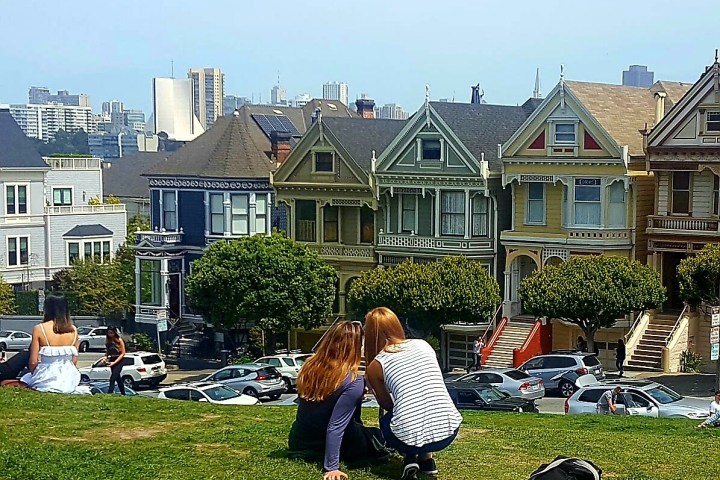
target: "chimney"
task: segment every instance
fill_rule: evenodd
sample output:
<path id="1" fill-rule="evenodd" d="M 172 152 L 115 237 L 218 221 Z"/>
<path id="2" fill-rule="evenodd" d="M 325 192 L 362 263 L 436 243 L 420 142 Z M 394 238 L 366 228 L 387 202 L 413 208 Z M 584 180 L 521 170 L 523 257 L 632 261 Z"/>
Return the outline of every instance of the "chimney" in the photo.
<path id="1" fill-rule="evenodd" d="M 363 118 L 371 119 L 375 118 L 375 111 L 374 113 L 375 104 L 374 100 L 367 98 L 364 94 L 362 97 L 356 100 L 357 113 Z"/>
<path id="2" fill-rule="evenodd" d="M 313 124 L 319 120 L 321 120 L 322 114 L 321 109 L 320 107 L 316 107 L 312 115 L 311 116 L 311 123 Z"/>
<path id="3" fill-rule="evenodd" d="M 665 101 L 666 93 L 662 92 L 655 92 L 655 124 L 657 125 L 662 119 L 664 115 L 665 111 Z"/>
<path id="4" fill-rule="evenodd" d="M 277 131 L 273 130 L 270 135 L 271 143 L 271 152 L 272 160 L 273 158 L 278 166 L 285 161 L 291 150 L 290 140 L 292 135 L 286 131 Z"/>

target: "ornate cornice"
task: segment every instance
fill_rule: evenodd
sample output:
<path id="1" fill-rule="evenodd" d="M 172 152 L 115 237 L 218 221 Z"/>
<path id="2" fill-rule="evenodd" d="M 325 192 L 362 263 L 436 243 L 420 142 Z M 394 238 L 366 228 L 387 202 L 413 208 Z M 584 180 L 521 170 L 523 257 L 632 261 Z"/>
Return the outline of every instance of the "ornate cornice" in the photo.
<path id="1" fill-rule="evenodd" d="M 267 181 L 241 180 L 234 181 L 222 180 L 188 179 L 166 178 L 149 178 L 149 187 L 188 188 L 193 189 L 216 190 L 235 190 L 254 191 L 271 190 L 271 184 Z"/>
<path id="2" fill-rule="evenodd" d="M 393 186 L 416 187 L 441 187 L 448 186 L 477 187 L 486 188 L 486 181 L 480 177 L 464 177 L 460 176 L 452 177 L 430 176 L 421 175 L 385 176 L 377 175 L 377 183 L 380 188 Z"/>

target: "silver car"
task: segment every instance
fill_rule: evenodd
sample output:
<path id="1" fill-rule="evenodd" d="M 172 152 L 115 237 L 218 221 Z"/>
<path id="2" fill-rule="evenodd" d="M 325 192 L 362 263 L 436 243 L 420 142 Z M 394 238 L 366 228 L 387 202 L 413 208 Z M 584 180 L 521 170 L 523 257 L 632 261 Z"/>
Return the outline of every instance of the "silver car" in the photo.
<path id="1" fill-rule="evenodd" d="M 29 349 L 32 337 L 29 333 L 18 331 L 4 330 L 0 332 L 0 350 L 22 350 Z"/>
<path id="2" fill-rule="evenodd" d="M 497 368 L 495 369 L 486 369 L 476 372 L 468 373 L 452 380 L 456 382 L 477 382 L 486 384 L 490 384 L 511 396 L 532 400 L 542 398 L 545 394 L 545 389 L 543 380 L 539 378 L 531 376 L 525 372 L 511 368 Z"/>
<path id="3" fill-rule="evenodd" d="M 107 332 L 107 327 L 94 327 L 87 326 L 83 327 L 79 327 L 78 330 L 79 352 L 86 352 L 90 350 L 100 350 L 105 349 L 106 336 Z"/>
<path id="4" fill-rule="evenodd" d="M 261 364 L 244 364 L 242 365 L 234 365 L 223 368 L 203 379 L 202 382 L 211 382 L 224 384 L 246 395 L 249 395 L 257 398 L 268 397 L 273 400 L 278 399 L 286 390 L 285 384 L 280 373 L 276 368 L 269 365 Z"/>
<path id="5" fill-rule="evenodd" d="M 624 390 L 617 398 L 617 414 L 635 415 L 666 418 L 687 418 L 697 420 L 705 419 L 709 414 L 709 402 L 698 398 L 684 397 L 666 386 L 647 380 L 619 380 L 594 383 L 583 386 L 565 401 L 565 414 L 597 414 L 597 404 L 601 396 L 606 392 L 619 386 Z"/>
<path id="6" fill-rule="evenodd" d="M 545 388 L 549 390 L 557 389 L 562 396 L 569 397 L 577 390 L 572 381 L 583 375 L 592 374 L 598 379 L 605 379 L 605 373 L 596 355 L 590 353 L 567 351 L 555 351 L 549 354 L 539 355 L 530 359 L 518 368 L 532 376 L 543 380 Z M 572 373 L 572 379 L 562 375 L 566 373 Z"/>

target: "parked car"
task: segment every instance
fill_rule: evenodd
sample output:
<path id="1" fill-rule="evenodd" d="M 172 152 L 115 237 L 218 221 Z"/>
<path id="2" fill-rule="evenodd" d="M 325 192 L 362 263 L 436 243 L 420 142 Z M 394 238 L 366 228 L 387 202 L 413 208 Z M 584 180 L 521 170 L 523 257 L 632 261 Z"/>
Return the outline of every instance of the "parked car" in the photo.
<path id="1" fill-rule="evenodd" d="M 78 328 L 79 351 L 82 352 L 86 352 L 90 350 L 101 350 L 105 349 L 105 344 L 107 331 L 107 327 L 103 326 L 97 327 L 84 326 Z"/>
<path id="2" fill-rule="evenodd" d="M 140 385 L 147 385 L 151 387 L 156 387 L 167 378 L 167 372 L 165 363 L 159 355 L 154 353 L 153 352 L 130 352 L 126 353 L 123 362 L 123 367 L 121 371 L 121 379 L 126 387 L 135 388 Z M 109 381 L 111 374 L 110 369 L 101 358 L 91 366 L 80 368 L 81 377 L 81 381 L 87 382 L 96 381 Z"/>
<path id="3" fill-rule="evenodd" d="M 603 380 L 605 376 L 602 366 L 596 355 L 592 353 L 564 351 L 557 351 L 551 353 L 533 357 L 518 368 L 532 376 L 542 379 L 547 390 L 558 390 L 561 395 L 568 398 L 578 389 L 572 380 L 583 375 L 592 374 L 599 380 Z M 573 379 L 561 375 L 567 372 L 574 372 Z"/>
<path id="4" fill-rule="evenodd" d="M 281 374 L 287 391 L 290 391 L 296 387 L 298 373 L 305 360 L 311 356 L 311 354 L 282 354 L 278 355 L 261 357 L 253 363 L 262 364 L 266 364 L 275 367 Z"/>
<path id="5" fill-rule="evenodd" d="M 513 397 L 489 384 L 484 384 L 473 382 L 455 382 L 451 381 L 445 383 L 451 398 L 458 409 L 517 412 L 539 412 L 533 400 Z"/>
<path id="6" fill-rule="evenodd" d="M 221 383 L 247 395 L 258 398 L 264 397 L 268 397 L 273 400 L 277 399 L 286 391 L 285 384 L 280 373 L 276 368 L 269 365 L 259 364 L 244 364 L 242 365 L 232 365 L 221 369 L 202 380 L 204 382 L 208 382 Z"/>
<path id="7" fill-rule="evenodd" d="M 273 406 L 298 406 L 299 400 L 299 395 L 293 395 L 285 399 L 274 403 L 273 402 Z M 362 407 L 375 408 L 379 408 L 377 401 L 374 396 L 368 394 L 363 397 L 362 403 Z"/>
<path id="8" fill-rule="evenodd" d="M 92 382 L 87 384 L 90 389 L 91 394 L 95 395 L 100 394 L 108 394 L 109 390 L 109 382 Z M 139 394 L 131 388 L 126 386 L 125 391 L 126 396 L 135 396 Z M 120 394 L 119 390 L 116 386 L 113 393 L 116 394 Z"/>
<path id="9" fill-rule="evenodd" d="M 161 389 L 159 393 L 158 398 L 162 399 L 185 400 L 205 402 L 222 405 L 256 405 L 261 403 L 257 398 L 239 393 L 238 391 L 225 385 L 214 383 L 198 382 L 196 383 L 181 384 Z"/>
<path id="10" fill-rule="evenodd" d="M 493 369 L 486 369 L 476 372 L 466 374 L 453 379 L 456 382 L 474 382 L 493 385 L 495 387 L 513 397 L 517 397 L 532 400 L 542 398 L 545 394 L 545 389 L 543 380 L 539 378 L 531 376 L 527 373 L 513 368 L 497 368 Z"/>
<path id="11" fill-rule="evenodd" d="M 24 350 L 30 347 L 32 336 L 25 332 L 8 330 L 0 331 L 0 350 Z"/>
<path id="12" fill-rule="evenodd" d="M 646 380 L 622 380 L 598 382 L 583 386 L 569 398 L 565 402 L 565 414 L 597 414 L 596 405 L 602 394 L 619 386 L 623 388 L 623 392 L 617 397 L 617 414 L 639 415 L 652 417 L 685 418 L 700 420 L 706 418 L 709 414 L 708 402 L 698 398 L 684 397 L 665 386 L 658 383 Z"/>

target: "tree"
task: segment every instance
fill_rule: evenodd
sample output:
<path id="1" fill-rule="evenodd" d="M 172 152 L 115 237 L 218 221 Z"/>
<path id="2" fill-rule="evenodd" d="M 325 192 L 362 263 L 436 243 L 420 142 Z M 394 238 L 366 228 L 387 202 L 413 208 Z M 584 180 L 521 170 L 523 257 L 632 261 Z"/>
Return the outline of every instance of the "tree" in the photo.
<path id="1" fill-rule="evenodd" d="M 131 311 L 136 299 L 135 251 L 131 248 L 137 243 L 137 230 L 146 231 L 150 229 L 150 223 L 148 217 L 136 214 L 127 221 L 127 233 L 125 243 L 118 248 L 114 259 L 119 270 L 120 280 L 126 299 Z"/>
<path id="2" fill-rule="evenodd" d="M 193 263 L 193 273 L 186 279 L 186 294 L 190 304 L 201 312 L 210 323 L 229 328 L 247 326 L 253 322 L 270 334 L 286 332 L 293 328 L 314 328 L 320 326 L 330 313 L 335 295 L 335 270 L 324 262 L 316 253 L 305 246 L 278 234 L 268 237 L 258 235 L 228 242 L 214 242 L 201 257 Z M 268 345 L 274 345 L 274 338 L 268 338 Z"/>
<path id="3" fill-rule="evenodd" d="M 77 261 L 70 267 L 58 272 L 53 276 L 56 287 L 66 295 L 74 310 L 72 314 L 116 318 L 122 316 L 129 306 L 123 286 L 121 272 L 119 266 L 116 262 L 102 263 L 92 260 Z"/>
<path id="4" fill-rule="evenodd" d="M 560 319 L 578 325 L 586 335 L 589 351 L 594 349 L 594 336 L 599 329 L 612 327 L 617 319 L 638 311 L 660 306 L 665 301 L 665 292 L 659 273 L 649 267 L 623 257 L 583 256 L 574 258 L 555 266 L 546 266 L 521 282 L 519 292 L 525 311 L 537 316 Z"/>
<path id="5" fill-rule="evenodd" d="M 15 297 L 13 287 L 9 284 L 0 275 L 0 315 L 11 315 L 16 312 L 15 301 Z"/>
<path id="6" fill-rule="evenodd" d="M 365 273 L 353 283 L 347 297 L 350 310 L 356 318 L 361 318 L 370 309 L 382 306 L 390 308 L 401 318 L 412 322 L 417 328 L 437 334 L 440 325 L 464 321 L 471 322 L 483 321 L 491 318 L 501 301 L 498 284 L 483 264 L 463 257 L 448 257 L 437 262 L 422 264 L 405 262 L 395 267 L 374 269 Z"/>

